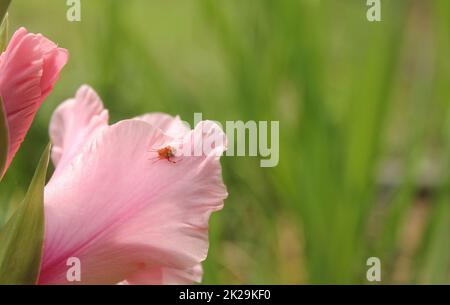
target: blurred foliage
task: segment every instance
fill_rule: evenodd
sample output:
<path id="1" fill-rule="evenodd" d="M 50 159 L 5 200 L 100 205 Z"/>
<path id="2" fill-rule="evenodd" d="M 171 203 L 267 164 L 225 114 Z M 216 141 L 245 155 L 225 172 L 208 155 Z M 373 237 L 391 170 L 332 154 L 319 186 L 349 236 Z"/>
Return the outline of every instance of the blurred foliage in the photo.
<path id="1" fill-rule="evenodd" d="M 10 9 L 11 30 L 23 24 L 31 31 L 44 33 L 71 52 L 70 61 L 54 91 L 41 109 L 26 140 L 0 188 L 2 199 L 20 198 L 31 178 L 40 154 L 48 140 L 47 128 L 52 112 L 61 101 L 72 96 L 81 83 L 89 83 L 99 91 L 114 121 L 153 111 L 164 111 L 192 121 L 194 112 L 202 112 L 204 118 L 223 122 L 227 120 L 280 120 L 280 164 L 274 168 L 260 168 L 258 158 L 223 158 L 224 176 L 230 195 L 223 211 L 213 216 L 210 229 L 211 249 L 205 267 L 205 284 L 230 283 L 365 283 L 366 259 L 373 256 L 381 258 L 383 283 L 450 283 L 450 244 L 447 239 L 450 228 L 450 176 L 448 172 L 450 157 L 450 35 L 450 2 L 446 0 L 382 0 L 382 22 L 371 23 L 366 20 L 366 0 L 192 0 L 188 1 L 140 0 L 127 1 L 111 0 L 82 1 L 82 21 L 70 23 L 66 20 L 66 1 L 44 0 L 14 0 Z"/>

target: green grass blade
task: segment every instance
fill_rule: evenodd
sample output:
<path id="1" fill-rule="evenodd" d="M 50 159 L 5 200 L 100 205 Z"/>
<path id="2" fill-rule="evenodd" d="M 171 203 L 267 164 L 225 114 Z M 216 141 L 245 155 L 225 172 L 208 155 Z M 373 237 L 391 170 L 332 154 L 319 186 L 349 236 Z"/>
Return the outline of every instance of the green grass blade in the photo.
<path id="1" fill-rule="evenodd" d="M 6 49 L 8 42 L 9 23 L 9 18 L 7 13 L 3 21 L 0 26 L 0 51 L 2 51 L 2 52 Z"/>
<path id="2" fill-rule="evenodd" d="M 9 6 L 11 2 L 11 0 L 0 0 L 0 17 L 3 22 L 3 20 L 8 10 Z"/>

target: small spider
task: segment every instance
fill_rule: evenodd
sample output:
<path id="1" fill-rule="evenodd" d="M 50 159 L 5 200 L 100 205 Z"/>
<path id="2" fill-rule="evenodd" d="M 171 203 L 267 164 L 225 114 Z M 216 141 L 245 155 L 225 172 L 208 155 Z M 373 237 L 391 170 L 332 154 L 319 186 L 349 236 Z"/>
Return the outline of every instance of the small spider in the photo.
<path id="1" fill-rule="evenodd" d="M 152 150 L 149 151 L 155 152 L 158 154 L 157 159 L 155 162 L 161 160 L 166 160 L 171 163 L 178 163 L 172 159 L 176 157 L 175 155 L 176 153 L 176 149 L 170 146 L 167 146 L 160 149 Z"/>

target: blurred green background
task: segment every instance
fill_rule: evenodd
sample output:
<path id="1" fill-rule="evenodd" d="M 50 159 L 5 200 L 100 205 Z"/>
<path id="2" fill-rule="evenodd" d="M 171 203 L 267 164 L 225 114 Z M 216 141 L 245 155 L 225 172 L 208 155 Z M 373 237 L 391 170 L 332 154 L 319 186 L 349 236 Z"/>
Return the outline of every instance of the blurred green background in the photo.
<path id="1" fill-rule="evenodd" d="M 204 284 L 366 283 L 367 259 L 375 256 L 382 260 L 382 283 L 450 283 L 450 166 L 450 0 L 382 0 L 382 22 L 368 22 L 366 0 L 89 0 L 82 0 L 82 21 L 70 23 L 66 18 L 67 5 L 65 0 L 14 0 L 10 9 L 11 33 L 21 25 L 33 32 L 41 32 L 71 52 L 71 56 L 58 84 L 39 112 L 29 134 L 0 188 L 2 198 L 14 199 L 22 197 L 48 139 L 48 125 L 52 113 L 59 103 L 72 96 L 81 84 L 88 83 L 98 90 L 114 122 L 148 112 L 161 111 L 179 115 L 192 123 L 194 112 L 201 112 L 206 120 L 280 120 L 280 164 L 274 168 L 259 168 L 259 158 L 226 157 L 222 160 L 224 176 L 230 195 L 223 210 L 212 217 L 210 233 L 211 247 L 205 266 Z"/>

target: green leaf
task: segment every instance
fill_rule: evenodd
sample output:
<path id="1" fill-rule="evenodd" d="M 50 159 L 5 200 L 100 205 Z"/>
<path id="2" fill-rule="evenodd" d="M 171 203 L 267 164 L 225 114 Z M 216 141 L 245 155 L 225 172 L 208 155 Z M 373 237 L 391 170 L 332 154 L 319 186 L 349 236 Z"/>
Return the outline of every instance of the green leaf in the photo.
<path id="1" fill-rule="evenodd" d="M 6 114 L 4 110 L 2 98 L 0 96 L 0 182 L 3 177 L 6 165 L 8 150 L 9 143 L 8 142 L 8 127 L 6 118 Z"/>
<path id="2" fill-rule="evenodd" d="M 43 211 L 44 190 L 46 179 L 46 174 L 49 161 L 50 149 L 50 145 L 48 145 L 42 156 L 25 198 L 15 213 L 7 223 L 0 233 L 0 284 L 35 284 L 37 280 L 39 272 L 44 235 L 44 209 Z"/>
<path id="3" fill-rule="evenodd" d="M 8 10 L 9 6 L 11 2 L 11 0 L 0 0 L 0 17 L 3 22 L 4 17 L 6 14 Z"/>

